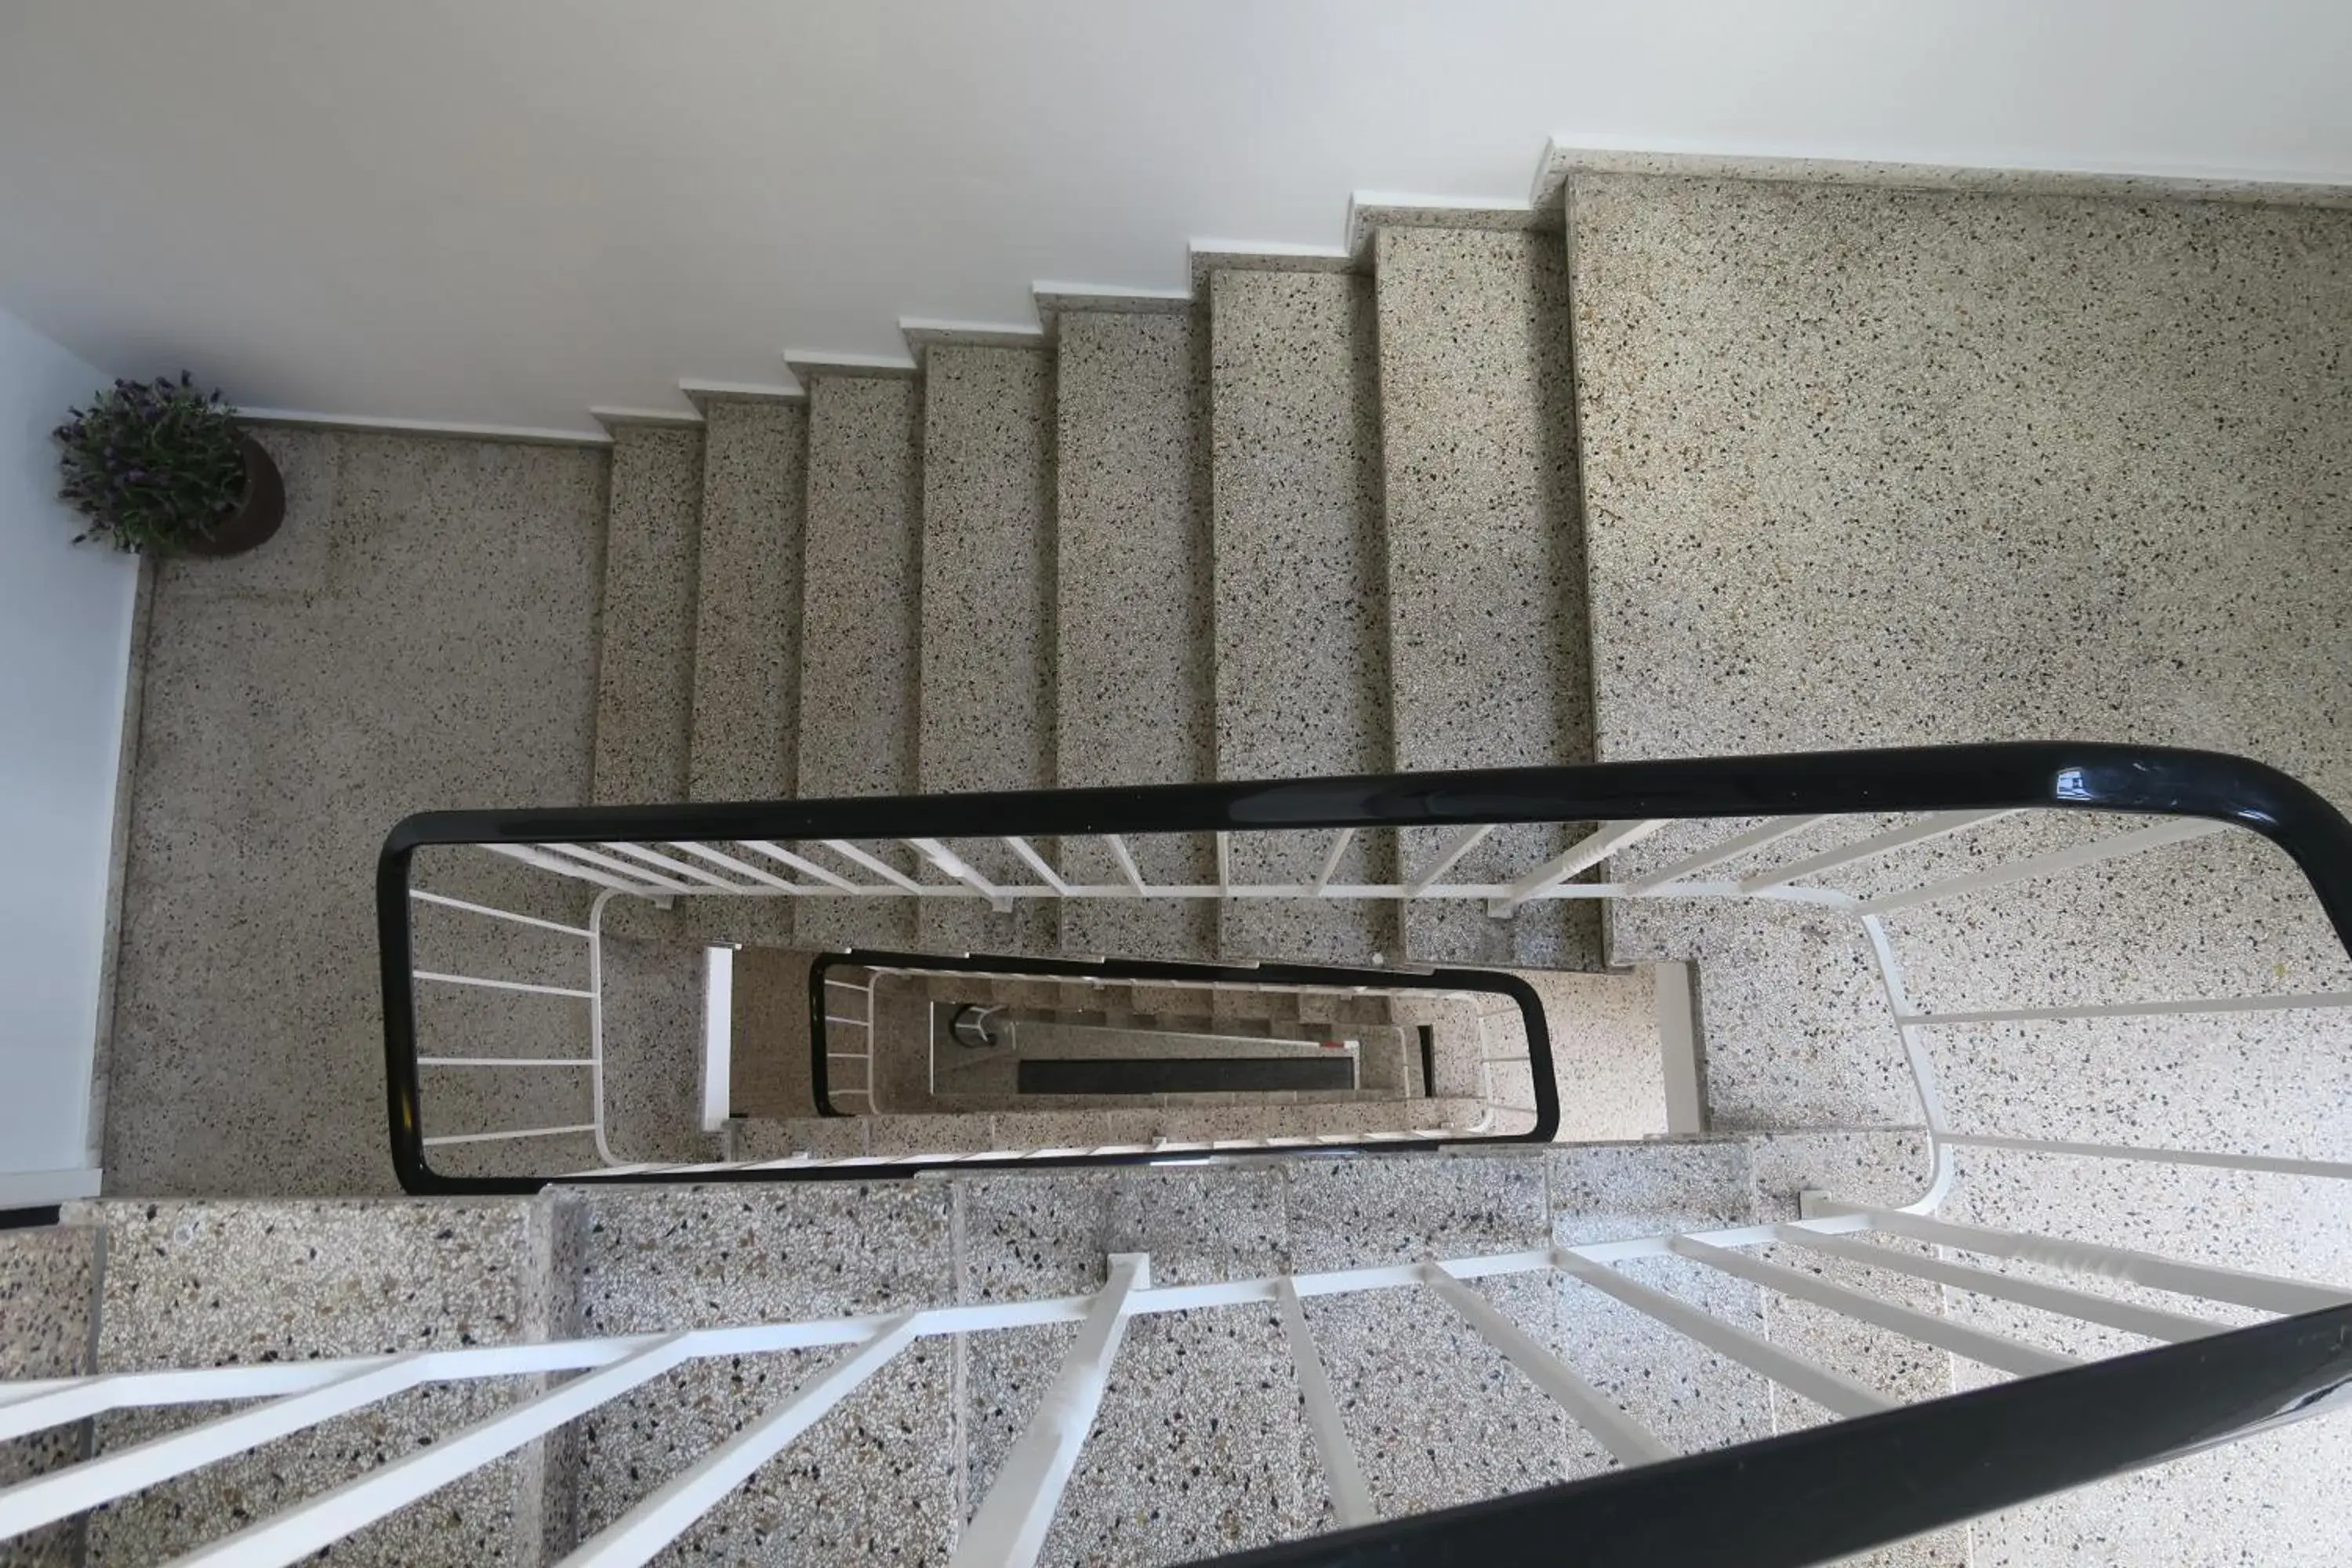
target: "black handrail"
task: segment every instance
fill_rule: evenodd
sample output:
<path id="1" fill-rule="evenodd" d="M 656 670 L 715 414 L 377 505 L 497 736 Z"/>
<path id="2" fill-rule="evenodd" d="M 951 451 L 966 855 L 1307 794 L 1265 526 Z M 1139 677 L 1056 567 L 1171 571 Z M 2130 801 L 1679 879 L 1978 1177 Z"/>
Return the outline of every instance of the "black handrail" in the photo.
<path id="1" fill-rule="evenodd" d="M 1215 1558 L 1221 1568 L 1646 1568 L 1687 1564 L 1718 1568 L 1796 1568 L 1826 1562 L 2195 1451 L 2344 1401 L 2352 1374 L 2352 1305 L 2312 1312 L 1665 1462 Z"/>
<path id="2" fill-rule="evenodd" d="M 411 855 L 422 846 L 603 841 L 957 837 L 1420 826 L 1750 816 L 2042 807 L 2197 816 L 2234 823 L 2276 841 L 2302 869 L 2348 951 L 2352 952 L 2352 825 L 2308 786 L 2265 764 L 2221 753 L 2089 742 L 2042 742 L 1283 781 L 802 801 L 429 812 L 406 818 L 390 832 L 378 859 L 377 899 L 389 1122 L 394 1169 L 405 1191 L 423 1194 L 532 1192 L 544 1183 L 533 1178 L 453 1178 L 431 1170 L 422 1145 L 408 879 Z"/>

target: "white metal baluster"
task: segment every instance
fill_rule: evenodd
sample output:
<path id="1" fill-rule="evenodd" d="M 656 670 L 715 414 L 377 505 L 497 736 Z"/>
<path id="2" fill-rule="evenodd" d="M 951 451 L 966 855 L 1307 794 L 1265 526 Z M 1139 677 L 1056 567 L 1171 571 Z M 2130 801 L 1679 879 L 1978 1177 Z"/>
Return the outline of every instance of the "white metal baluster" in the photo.
<path id="1" fill-rule="evenodd" d="M 1927 843 L 2019 814 L 2017 808 L 1993 810 L 1957 811 L 1932 814 L 1922 819 L 1741 880 L 1738 885 L 1740 893 L 1751 894 L 1789 884 L 1807 876 L 1882 857 L 1901 848 Z"/>
<path id="2" fill-rule="evenodd" d="M 551 854 L 575 859 L 585 865 L 625 877 L 640 883 L 647 883 L 663 892 L 673 894 L 691 893 L 696 890 L 694 886 L 655 872 L 644 867 L 604 853 L 598 848 L 578 844 L 559 843 L 543 846 Z"/>
<path id="3" fill-rule="evenodd" d="M 1013 901 L 1006 891 L 991 881 L 939 840 L 928 837 L 905 839 L 943 873 L 972 889 L 988 900 L 992 910 L 999 913 L 1010 912 Z"/>
<path id="4" fill-rule="evenodd" d="M 692 841 L 669 841 L 668 847 L 725 868 L 762 887 L 789 894 L 806 893 L 808 889 L 705 844 Z"/>
<path id="5" fill-rule="evenodd" d="M 768 841 L 759 840 L 739 840 L 745 847 L 788 866 L 820 883 L 844 892 L 856 893 L 865 889 L 846 878 L 797 853 Z"/>
<path id="6" fill-rule="evenodd" d="M 532 846 L 485 843 L 478 847 L 540 868 L 614 890 L 648 898 L 660 896 L 662 889 L 639 879 L 612 875 Z"/>
<path id="7" fill-rule="evenodd" d="M 916 1336 L 916 1315 L 899 1316 L 863 1345 L 845 1354 L 725 1443 L 713 1449 L 562 1561 L 561 1568 L 624 1568 L 645 1563 L 888 1362 Z"/>
<path id="8" fill-rule="evenodd" d="M 827 848 L 870 871 L 903 892 L 919 895 L 924 890 L 921 883 L 851 842 L 842 839 L 827 839 L 822 841 Z"/>
<path id="9" fill-rule="evenodd" d="M 1631 1467 L 1670 1459 L 1675 1453 L 1641 1423 L 1591 1386 L 1568 1364 L 1501 1314 L 1491 1303 L 1434 1262 L 1422 1269 L 1424 1283 L 1575 1421 L 1596 1438 L 1621 1465 Z"/>
<path id="10" fill-rule="evenodd" d="M 0 1537 L 14 1535 L 111 1500 L 355 1410 L 429 1380 L 432 1357 L 419 1352 L 358 1369 L 320 1388 L 273 1400 L 127 1449 L 113 1451 L 0 1491 Z"/>
<path id="11" fill-rule="evenodd" d="M 593 994 L 585 989 L 460 975 L 438 972 L 413 971 L 413 976 L 416 980 L 473 987 L 579 998 L 588 997 Z"/>
<path id="12" fill-rule="evenodd" d="M 1873 1228 L 1982 1255 L 2014 1259 L 2278 1313 L 2306 1313 L 2352 1304 L 2352 1291 L 2245 1271 L 2181 1262 L 2123 1247 L 1953 1224 L 1904 1212 L 1872 1210 L 1866 1216 Z"/>
<path id="13" fill-rule="evenodd" d="M 2074 1157 L 2185 1165 L 2352 1181 L 2352 1163 L 2163 1148 L 2074 1142 L 1975 1134 L 1946 1133 L 1943 1142 L 1955 1146 L 1989 1148 Z"/>
<path id="14" fill-rule="evenodd" d="M 671 874 L 715 890 L 729 892 L 745 891 L 741 884 L 677 858 L 635 843 L 613 841 L 600 846 L 617 854 L 660 868 Z"/>
<path id="15" fill-rule="evenodd" d="M 2076 1359 L 1853 1289 L 1794 1268 L 1741 1253 L 1678 1237 L 1672 1247 L 1675 1252 L 1792 1298 L 1808 1301 L 2017 1376 L 2063 1371 L 2081 1363 Z"/>
<path id="16" fill-rule="evenodd" d="M 1097 1412 L 1110 1366 L 1126 1328 L 1126 1308 L 1130 1290 L 1149 1286 L 1149 1255 L 1112 1254 L 1106 1284 L 1090 1303 L 1085 1321 L 1057 1376 L 960 1541 L 950 1568 L 1029 1568 L 1037 1559 L 1063 1489 Z"/>
<path id="17" fill-rule="evenodd" d="M 1969 1265 L 1795 1226 L 1780 1226 L 1774 1233 L 1780 1241 L 1864 1265 L 2162 1341 L 2176 1342 L 2224 1331 L 2225 1324 Z"/>
<path id="18" fill-rule="evenodd" d="M 1311 888 L 1312 894 L 1318 898 L 1324 897 L 1338 870 L 1341 859 L 1356 834 L 1354 828 L 1344 828 L 1337 831 L 1322 862 Z"/>
<path id="19" fill-rule="evenodd" d="M 427 1147 L 450 1146 L 503 1141 L 593 1133 L 598 1130 L 595 1121 L 587 1123 L 535 1127 L 472 1133 L 427 1136 L 421 1141 Z"/>
<path id="20" fill-rule="evenodd" d="M 1113 855 L 1124 877 L 1137 896 L 1145 896 L 1149 890 L 1134 858 L 1123 837 L 1118 835 L 1105 835 L 1104 841 Z"/>
<path id="21" fill-rule="evenodd" d="M 584 938 L 592 934 L 584 928 L 495 908 L 413 888 L 407 893 L 412 900 L 481 915 L 509 922 L 526 925 Z"/>
<path id="22" fill-rule="evenodd" d="M 1671 1295 L 1636 1282 L 1606 1265 L 1588 1260 L 1562 1248 L 1553 1255 L 1558 1268 L 1838 1415 L 1847 1416 L 1866 1415 L 1893 1408 L 1895 1402 L 1722 1321 Z"/>
<path id="23" fill-rule="evenodd" d="M 1406 879 L 1403 896 L 1408 900 L 1417 899 L 1465 855 L 1494 831 L 1494 825 L 1477 825 L 1458 829 L 1444 841 L 1427 863 Z"/>
<path id="24" fill-rule="evenodd" d="M 1620 848 L 1629 847 L 1670 825 L 1666 818 L 1606 824 L 1545 864 L 1512 884 L 1501 897 L 1489 900 L 1488 913 L 1500 919 L 1514 914 L 1527 900 L 1594 866 Z"/>
<path id="25" fill-rule="evenodd" d="M 1901 1020 L 1906 1024 L 1926 1026 L 2013 1022 L 2068 1021 L 2103 1018 L 2339 1009 L 2352 1007 L 2352 992 L 2327 992 L 2108 1004 L 2061 1005 L 2051 1006 L 1909 1014 Z"/>
<path id="26" fill-rule="evenodd" d="M 582 1375 L 551 1391 L 312 1498 L 179 1559 L 176 1568 L 235 1564 L 238 1568 L 272 1568 L 293 1563 L 668 1371 L 688 1357 L 693 1342 L 687 1335 L 665 1339 L 614 1364 Z"/>
<path id="27" fill-rule="evenodd" d="M 1832 818 L 1828 816 L 1792 816 L 1771 818 L 1749 831 L 1737 835 L 1693 856 L 1653 872 L 1628 887 L 1628 894 L 1640 897 L 1765 847 Z"/>
<path id="28" fill-rule="evenodd" d="M 1934 902 L 2020 880 L 2040 878 L 2194 839 L 2223 831 L 2229 824 L 2201 819 L 2183 819 L 2100 839 L 2068 849 L 2011 862 L 1996 868 L 1872 900 L 1857 907 L 1857 913 L 1876 915 Z"/>
<path id="29" fill-rule="evenodd" d="M 1295 1282 L 1286 1276 L 1277 1282 L 1277 1303 L 1300 1389 L 1304 1412 L 1327 1481 L 1336 1518 L 1342 1529 L 1376 1522 L 1377 1513 L 1344 1426 L 1327 1373 L 1305 1317 Z"/>
<path id="30" fill-rule="evenodd" d="M 1040 852 L 1024 837 L 1008 835 L 1003 840 L 1059 897 L 1068 897 L 1071 892 L 1070 884 L 1059 875 Z"/>

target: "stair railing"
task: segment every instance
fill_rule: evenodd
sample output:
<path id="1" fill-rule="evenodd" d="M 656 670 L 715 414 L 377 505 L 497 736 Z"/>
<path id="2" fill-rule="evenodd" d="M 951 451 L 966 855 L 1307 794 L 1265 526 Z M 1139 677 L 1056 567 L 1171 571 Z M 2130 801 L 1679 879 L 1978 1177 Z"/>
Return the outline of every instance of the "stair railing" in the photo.
<path id="1" fill-rule="evenodd" d="M 2304 785 L 2262 764 L 2210 753 L 2074 742 L 2024 743 L 1470 773 L 929 797 L 428 814 L 401 824 L 388 840 L 378 868 L 389 1104 L 395 1166 L 411 1191 L 525 1190 L 540 1178 L 447 1178 L 426 1163 L 419 1074 L 415 1038 L 415 988 L 462 977 L 419 973 L 411 959 L 409 859 L 421 846 L 472 845 L 580 884 L 595 901 L 585 935 L 611 899 L 984 900 L 992 909 L 1029 900 L 1370 900 L 1470 901 L 1498 921 L 1556 900 L 1734 900 L 1804 908 L 1857 922 L 1931 1142 L 1933 1178 L 1914 1208 L 1931 1213 L 1952 1184 L 1954 1151 L 1974 1147 L 2323 1176 L 2352 1175 L 2352 1165 L 2325 1159 L 2011 1136 L 1954 1127 L 1936 1079 L 1932 1037 L 1953 1027 L 2072 1017 L 2275 1014 L 2352 1005 L 2352 990 L 2151 999 L 2085 1005 L 1924 1009 L 1912 1003 L 1888 917 L 2077 873 L 2241 826 L 2269 838 L 2294 859 L 2340 937 L 2352 904 L 2352 856 L 2343 818 Z M 2126 814 L 2168 819 L 1930 884 L 1857 896 L 1821 880 L 1922 846 L 1960 839 L 2026 809 Z M 1328 835 L 1313 875 L 1291 883 L 1159 884 L 1145 877 L 1128 838 L 1145 834 L 1234 835 L 1275 831 Z M 1472 882 L 1445 880 L 1499 825 L 1594 824 L 1543 861 Z M 1450 828 L 1425 860 L 1394 882 L 1349 881 L 1339 875 L 1349 844 L 1370 832 Z M 1764 871 L 1727 876 L 1723 868 L 1837 816 L 1867 814 L 1915 818 Z M 1601 880 L 1601 873 L 1669 826 L 1695 818 L 1762 819 L 1663 865 Z M 826 1161 L 624 1166 L 629 1178 L 823 1175 Z M 1115 884 L 1073 881 L 1037 845 L 1094 839 L 1123 870 Z M 1022 883 L 982 872 L 956 843 L 1001 845 L 1029 870 Z M 861 844 L 906 846 L 949 879 L 921 883 Z M 601 1038 L 589 1052 L 598 1104 L 578 1125 L 603 1129 Z"/>

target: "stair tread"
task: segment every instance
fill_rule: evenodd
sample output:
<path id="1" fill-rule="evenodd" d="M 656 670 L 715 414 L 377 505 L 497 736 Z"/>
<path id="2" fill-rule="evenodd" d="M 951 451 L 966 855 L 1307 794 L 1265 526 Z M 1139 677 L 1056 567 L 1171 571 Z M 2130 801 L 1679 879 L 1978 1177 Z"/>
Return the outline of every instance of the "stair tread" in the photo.
<path id="1" fill-rule="evenodd" d="M 1205 420 L 1201 363 L 1205 330 L 1192 313 L 1072 312 L 1060 321 L 1057 355 L 1056 552 L 1056 784 L 1062 787 L 1204 782 L 1215 775 Z M 1210 911 L 1186 903 L 1085 900 L 1062 911 L 1065 952 L 1193 960 L 1213 955 Z M 1196 847 L 1139 837 L 1130 844 L 1143 875 L 1158 881 L 1206 882 L 1214 872 Z M 1117 882 L 1122 875 L 1107 848 L 1090 840 L 1062 845 L 1064 874 L 1088 883 Z"/>
<path id="2" fill-rule="evenodd" d="M 950 1301 L 957 1296 L 950 1193 L 940 1184 L 824 1183 L 783 1187 L 607 1187 L 565 1194 L 584 1214 L 580 1314 L 588 1333 L 645 1332 L 803 1318 L 819 1319 Z M 724 1560 L 756 1558 L 781 1538 L 814 1562 L 945 1561 L 956 1529 L 956 1358 L 951 1339 L 918 1339 L 796 1441 L 795 1453 L 823 1461 L 764 1465 L 688 1529 L 674 1551 Z M 602 1528 L 723 1439 L 755 1411 L 775 1402 L 838 1353 L 822 1350 L 693 1362 L 583 1418 L 579 1501 L 582 1537 Z"/>
<path id="3" fill-rule="evenodd" d="M 1050 456 L 1054 418 L 1052 363 L 1035 349 L 939 345 L 928 353 L 925 373 L 919 777 L 924 793 L 1024 790 L 1053 784 L 1052 690 L 1053 500 Z M 919 931 L 924 947 L 937 951 L 1056 952 L 1058 921 L 1049 902 L 1022 900 L 1012 913 L 997 914 L 980 900 L 932 900 L 921 903 Z M 989 840 L 958 840 L 949 847 L 984 877 L 1000 885 L 1036 880 L 1006 846 Z M 926 881 L 948 882 L 947 874 L 928 868 Z"/>
<path id="4" fill-rule="evenodd" d="M 793 795 L 796 763 L 802 540 L 806 494 L 806 409 L 783 402 L 719 400 L 708 405 L 701 489 L 689 796 L 696 801 L 780 799 Z"/>
<path id="5" fill-rule="evenodd" d="M 526 1197 L 486 1200 L 97 1202 L 69 1205 L 68 1219 L 102 1227 L 107 1234 L 96 1362 L 100 1372 L 437 1349 L 524 1341 L 575 1331 L 570 1279 L 550 1272 L 551 1211 Z M 141 1491 L 89 1516 L 92 1562 L 170 1560 L 225 1533 L 228 1521 L 272 1513 L 350 1478 L 356 1455 L 373 1462 L 454 1431 L 536 1391 L 536 1378 L 457 1383 L 405 1394 Z M 337 1562 L 434 1564 L 540 1563 L 550 1497 L 568 1492 L 569 1474 L 551 1468 L 551 1449 L 535 1447 L 500 1458 L 360 1531 L 333 1550 Z M 214 1415 L 206 1406 L 118 1412 L 97 1422 L 97 1451 L 121 1450 Z"/>
<path id="6" fill-rule="evenodd" d="M 85 1224 L 14 1229 L 0 1233 L 0 1378 L 14 1380 L 83 1375 L 94 1370 L 91 1352 L 97 1337 L 100 1227 Z M 0 1444 L 0 1486 L 9 1488 L 84 1458 L 80 1427 L 68 1424 Z M 10 1563 L 74 1563 L 80 1560 L 77 1521 L 68 1518 L 10 1540 L 4 1557 Z"/>
<path id="7" fill-rule="evenodd" d="M 911 794 L 916 786 L 919 565 L 920 513 L 920 385 L 908 378 L 817 376 L 811 384 L 803 583 L 797 793 L 803 798 Z M 914 938 L 914 914 L 902 898 L 803 900 L 794 910 L 794 938 L 805 943 L 906 946 Z"/>
<path id="8" fill-rule="evenodd" d="M 1387 630 L 1380 541 L 1380 437 L 1372 295 L 1368 280 L 1349 274 L 1217 271 L 1211 293 L 1217 776 L 1231 779 L 1360 773 L 1387 768 L 1390 752 L 1382 639 Z M 1364 961 L 1394 950 L 1392 910 L 1373 901 L 1234 901 L 1220 909 L 1221 949 L 1226 955 Z M 1327 833 L 1236 834 L 1231 846 L 1235 880 L 1305 882 L 1315 877 L 1331 837 Z M 1386 839 L 1360 834 L 1342 864 L 1343 876 L 1381 875 Z"/>
<path id="9" fill-rule="evenodd" d="M 593 755 L 593 798 L 601 804 L 679 801 L 686 794 L 694 669 L 696 561 L 703 445 L 699 429 L 623 425 L 614 434 L 606 528 Z"/>
<path id="10" fill-rule="evenodd" d="M 1591 679 L 1577 474 L 1565 250 L 1559 235 L 1420 228 L 1382 230 L 1376 238 L 1389 616 L 1388 653 L 1398 768 L 1425 770 L 1589 763 L 1592 758 Z M 1601 968 L 1598 909 L 1565 900 L 1528 907 L 1506 922 L 1462 901 L 1423 901 L 1403 908 L 1407 954 L 1423 961 Z M 1556 855 L 1569 840 L 1566 829 L 1533 825 L 1502 828 L 1458 861 L 1448 880 L 1505 881 Z M 1435 855 L 1445 833 L 1415 829 L 1402 836 L 1405 860 L 1418 866 Z"/>

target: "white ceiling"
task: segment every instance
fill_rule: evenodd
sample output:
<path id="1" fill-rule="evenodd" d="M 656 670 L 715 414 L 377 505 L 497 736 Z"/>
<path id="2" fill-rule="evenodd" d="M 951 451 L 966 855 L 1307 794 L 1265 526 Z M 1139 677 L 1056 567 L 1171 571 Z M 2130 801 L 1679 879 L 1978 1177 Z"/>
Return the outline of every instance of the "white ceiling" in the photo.
<path id="1" fill-rule="evenodd" d="M 1335 245 L 1351 190 L 1471 199 L 1522 199 L 1547 136 L 1574 145 L 2352 181 L 2352 5 L 2004 0 L 11 0 L 0 11 L 0 304 L 102 367 L 140 372 L 189 365 L 249 405 L 353 416 L 586 430 L 590 405 L 684 408 L 678 380 L 783 384 L 782 350 L 898 355 L 899 317 L 1026 324 L 1037 279 L 1140 290 L 1181 288 L 1189 240 Z"/>

